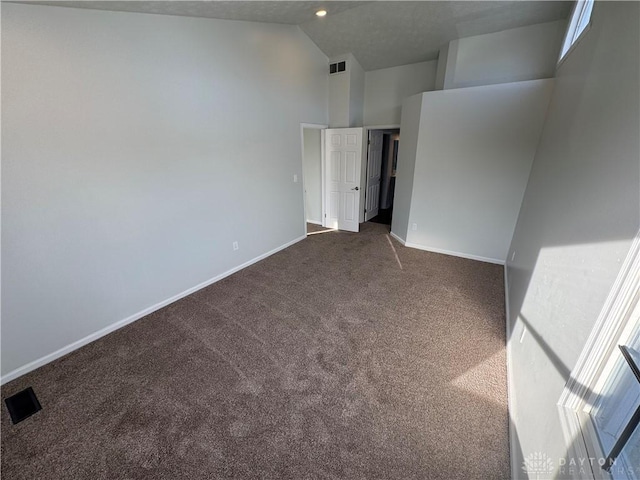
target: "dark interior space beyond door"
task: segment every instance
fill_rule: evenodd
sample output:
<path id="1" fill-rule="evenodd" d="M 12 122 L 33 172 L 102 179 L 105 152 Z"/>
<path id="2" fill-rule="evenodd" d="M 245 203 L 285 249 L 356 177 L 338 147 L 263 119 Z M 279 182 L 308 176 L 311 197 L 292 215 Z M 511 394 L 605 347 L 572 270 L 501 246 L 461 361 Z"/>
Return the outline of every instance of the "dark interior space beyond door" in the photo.
<path id="1" fill-rule="evenodd" d="M 380 188 L 379 211 L 377 216 L 373 217 L 369 221 L 382 224 L 391 225 L 393 206 L 393 202 L 395 187 L 395 179 L 399 141 L 399 128 L 392 130 L 383 130 L 383 143 Z"/>

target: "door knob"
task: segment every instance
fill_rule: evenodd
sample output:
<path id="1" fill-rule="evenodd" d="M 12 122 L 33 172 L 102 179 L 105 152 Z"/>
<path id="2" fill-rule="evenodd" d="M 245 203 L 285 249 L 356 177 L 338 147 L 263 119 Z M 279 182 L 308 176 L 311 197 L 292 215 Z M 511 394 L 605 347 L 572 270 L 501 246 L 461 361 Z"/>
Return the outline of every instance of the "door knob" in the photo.
<path id="1" fill-rule="evenodd" d="M 357 186 L 351 189 L 357 191 L 359 190 L 359 187 Z"/>

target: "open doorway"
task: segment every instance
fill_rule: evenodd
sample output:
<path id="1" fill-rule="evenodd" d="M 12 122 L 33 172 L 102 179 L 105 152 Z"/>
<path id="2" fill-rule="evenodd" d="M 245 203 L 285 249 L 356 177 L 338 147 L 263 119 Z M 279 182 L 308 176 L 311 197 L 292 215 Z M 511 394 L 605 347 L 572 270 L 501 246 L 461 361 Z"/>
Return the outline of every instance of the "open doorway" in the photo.
<path id="1" fill-rule="evenodd" d="M 322 191 L 323 185 L 323 157 L 324 153 L 323 142 L 324 131 L 327 127 L 326 125 L 308 124 L 301 124 L 302 160 L 302 178 L 304 197 L 304 216 L 306 232 L 310 233 L 324 230 L 323 226 L 323 195 Z"/>
<path id="2" fill-rule="evenodd" d="M 397 127 L 390 129 L 369 129 L 369 140 L 367 156 L 367 178 L 365 208 L 365 221 L 391 225 L 393 210 L 393 203 L 395 188 L 395 178 L 400 131 Z"/>
<path id="3" fill-rule="evenodd" d="M 307 235 L 338 230 L 359 232 L 359 224 L 370 221 L 391 226 L 395 187 L 395 178 L 400 130 L 398 126 L 360 127 L 329 129 L 322 125 L 302 124 L 301 128 L 304 201 L 304 216 Z"/>

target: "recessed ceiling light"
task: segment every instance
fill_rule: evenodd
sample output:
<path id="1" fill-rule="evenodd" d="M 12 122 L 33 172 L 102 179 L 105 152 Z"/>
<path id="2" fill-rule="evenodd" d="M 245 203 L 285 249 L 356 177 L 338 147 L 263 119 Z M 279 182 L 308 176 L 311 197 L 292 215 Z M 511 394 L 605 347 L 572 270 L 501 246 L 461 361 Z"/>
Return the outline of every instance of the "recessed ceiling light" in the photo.
<path id="1" fill-rule="evenodd" d="M 327 11 L 325 10 L 319 10 L 314 14 L 319 17 L 323 17 L 327 15 Z"/>

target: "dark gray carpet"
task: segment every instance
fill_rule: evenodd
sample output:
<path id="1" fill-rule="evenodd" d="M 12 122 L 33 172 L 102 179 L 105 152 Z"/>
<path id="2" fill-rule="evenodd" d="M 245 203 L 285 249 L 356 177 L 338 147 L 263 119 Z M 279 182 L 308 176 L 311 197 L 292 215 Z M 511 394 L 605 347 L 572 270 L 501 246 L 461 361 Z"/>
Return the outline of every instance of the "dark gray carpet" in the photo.
<path id="1" fill-rule="evenodd" d="M 225 478 L 316 479 L 497 479 L 509 478 L 502 267 L 405 248 L 389 238 L 384 225 L 365 224 L 361 233 L 319 233 L 263 261 L 2 387 L 3 398 L 32 385 L 44 409 L 15 427 L 2 406 L 2 479 L 200 479 Z"/>

